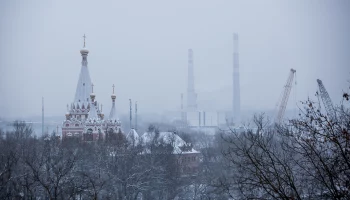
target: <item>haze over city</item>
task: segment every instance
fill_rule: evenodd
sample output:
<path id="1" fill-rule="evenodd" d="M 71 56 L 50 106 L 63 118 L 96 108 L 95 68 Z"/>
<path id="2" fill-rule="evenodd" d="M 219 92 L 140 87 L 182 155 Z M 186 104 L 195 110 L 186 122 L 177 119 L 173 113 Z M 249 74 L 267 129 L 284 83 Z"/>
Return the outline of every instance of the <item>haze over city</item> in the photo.
<path id="1" fill-rule="evenodd" d="M 325 199 L 350 200 L 350 32 L 350 0 L 259 0 L 180 0 L 176 1 L 66 0 L 0 0 L 0 199 L 48 199 L 52 200 L 69 199 L 167 200 L 254 199 Z"/>
<path id="2" fill-rule="evenodd" d="M 86 34 L 86 45 L 90 52 L 88 59 L 91 78 L 95 86 L 96 98 L 109 110 L 113 83 L 115 86 L 117 111 L 127 114 L 129 98 L 139 101 L 140 113 L 160 113 L 167 110 L 178 110 L 180 106 L 180 94 L 186 92 L 187 69 L 187 49 L 192 48 L 194 52 L 194 75 L 199 104 L 208 109 L 215 110 L 231 108 L 232 66 L 232 33 L 239 33 L 241 100 L 242 110 L 252 109 L 261 110 L 273 109 L 282 91 L 290 68 L 296 69 L 296 97 L 298 101 L 314 95 L 317 89 L 316 78 L 323 80 L 334 102 L 340 102 L 342 89 L 346 89 L 350 71 L 349 62 L 350 42 L 349 1 L 178 1 L 174 2 L 154 1 L 55 1 L 13 1 L 0 1 L 0 55 L 1 93 L 0 116 L 13 118 L 41 116 L 41 98 L 45 97 L 46 116 L 62 116 L 66 110 L 66 104 L 71 102 L 74 95 L 80 68 L 81 57 L 79 51 L 83 45 L 82 35 Z M 296 106 L 293 98 L 288 107 Z"/>

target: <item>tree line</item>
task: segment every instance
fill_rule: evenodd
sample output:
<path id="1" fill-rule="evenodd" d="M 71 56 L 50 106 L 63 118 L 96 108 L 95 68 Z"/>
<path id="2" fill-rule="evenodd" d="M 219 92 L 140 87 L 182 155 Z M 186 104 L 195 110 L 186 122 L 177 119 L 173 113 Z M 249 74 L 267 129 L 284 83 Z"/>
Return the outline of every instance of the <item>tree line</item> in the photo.
<path id="1" fill-rule="evenodd" d="M 263 114 L 255 115 L 250 124 L 246 124 L 244 131 L 228 130 L 219 130 L 214 136 L 188 130 L 172 130 L 202 153 L 200 165 L 196 173 L 184 176 L 181 172 L 181 165 L 178 161 L 179 155 L 173 154 L 173 144 L 154 140 L 148 146 L 140 145 L 131 145 L 122 133 L 118 133 L 115 140 L 100 141 L 93 143 L 82 143 L 72 140 L 61 142 L 54 136 L 34 137 L 32 128 L 23 122 L 15 122 L 13 131 L 7 132 L 0 131 L 0 199 L 150 199 L 296 199 L 350 199 L 350 109 L 349 95 L 344 92 L 342 104 L 335 107 L 336 118 L 331 118 L 319 108 L 319 103 L 309 99 L 302 103 L 299 116 L 282 124 L 274 124 Z M 160 132 L 156 127 L 151 125 L 148 131 Z"/>
<path id="2" fill-rule="evenodd" d="M 180 178 L 179 168 L 172 150 L 172 144 L 155 141 L 147 146 L 137 145 L 131 145 L 122 133 L 118 133 L 117 140 L 109 141 L 99 141 L 95 143 L 83 143 L 72 140 L 61 141 L 54 135 L 36 138 L 33 134 L 33 129 L 22 121 L 13 123 L 14 130 L 6 133 L 1 132 L 0 147 L 0 199 L 141 199 L 172 199 L 177 193 Z"/>

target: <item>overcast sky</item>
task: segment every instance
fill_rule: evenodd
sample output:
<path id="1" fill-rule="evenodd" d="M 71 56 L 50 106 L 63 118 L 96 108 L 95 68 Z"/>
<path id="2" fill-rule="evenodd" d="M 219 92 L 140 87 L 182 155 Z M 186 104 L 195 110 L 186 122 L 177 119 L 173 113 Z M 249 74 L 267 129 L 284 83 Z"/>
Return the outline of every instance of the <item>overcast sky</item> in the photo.
<path id="1" fill-rule="evenodd" d="M 81 64 L 81 56 L 79 52 L 83 45 L 83 34 L 87 35 L 86 44 L 89 50 L 88 65 L 97 101 L 105 105 L 104 112 L 108 114 L 111 104 L 112 83 L 116 85 L 117 111 L 125 113 L 128 109 L 128 99 L 138 100 L 140 112 L 159 112 L 178 109 L 180 105 L 180 93 L 185 92 L 187 83 L 187 50 L 192 47 L 194 54 L 195 87 L 200 100 L 210 102 L 219 109 L 231 107 L 232 93 L 219 91 L 228 91 L 232 83 L 232 33 L 236 31 L 239 35 L 241 98 L 242 109 L 272 109 L 278 100 L 291 68 L 295 68 L 297 72 L 296 94 L 290 100 L 289 105 L 295 105 L 295 100 L 305 100 L 308 95 L 313 97 L 317 89 L 316 78 L 322 79 L 334 103 L 339 103 L 342 90 L 349 88 L 350 70 L 350 0 L 272 1 L 196 0 L 158 1 L 148 0 L 144 1 L 66 0 L 49 1 L 45 0 L 0 0 L 0 117 L 24 117 L 41 115 L 41 96 L 45 98 L 46 115 L 55 116 L 63 116 L 66 111 L 66 104 L 73 101 Z"/>

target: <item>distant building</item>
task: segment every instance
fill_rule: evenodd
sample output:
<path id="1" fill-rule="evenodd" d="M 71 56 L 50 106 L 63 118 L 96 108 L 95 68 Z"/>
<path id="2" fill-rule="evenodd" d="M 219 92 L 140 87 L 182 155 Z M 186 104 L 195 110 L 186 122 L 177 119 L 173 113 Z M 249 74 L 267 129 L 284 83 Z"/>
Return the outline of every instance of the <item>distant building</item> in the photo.
<path id="1" fill-rule="evenodd" d="M 187 106 L 184 110 L 183 103 L 183 94 L 181 94 L 181 123 L 177 123 L 177 127 L 188 127 L 193 129 L 200 130 L 206 132 L 215 132 L 216 128 L 226 126 L 232 126 L 239 127 L 241 123 L 241 108 L 240 85 L 239 64 L 238 41 L 238 34 L 234 32 L 233 37 L 233 74 L 232 79 L 233 83 L 232 92 L 232 110 L 221 111 L 215 112 L 204 111 L 198 109 L 197 100 L 197 94 L 195 90 L 194 67 L 194 61 L 192 48 L 188 50 L 188 62 L 187 101 Z"/>
<path id="2" fill-rule="evenodd" d="M 145 132 L 140 138 L 141 143 L 146 147 L 153 143 L 160 144 L 158 145 L 164 144 L 171 145 L 173 150 L 172 149 L 172 154 L 176 155 L 177 161 L 180 167 L 181 173 L 183 175 L 193 175 L 198 172 L 202 154 L 198 151 L 193 148 L 192 144 L 186 142 L 179 136 L 173 132 L 157 132 L 154 131 L 150 132 Z"/>

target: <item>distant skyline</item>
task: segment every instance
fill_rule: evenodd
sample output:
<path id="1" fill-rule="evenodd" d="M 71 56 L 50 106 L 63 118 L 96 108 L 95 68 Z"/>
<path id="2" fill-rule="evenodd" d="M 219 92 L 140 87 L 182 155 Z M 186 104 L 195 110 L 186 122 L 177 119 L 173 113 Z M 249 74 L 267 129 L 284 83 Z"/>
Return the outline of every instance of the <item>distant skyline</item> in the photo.
<path id="1" fill-rule="evenodd" d="M 180 108 L 180 93 L 186 94 L 187 80 L 187 53 L 190 48 L 194 50 L 194 65 L 195 87 L 202 109 L 216 110 L 231 108 L 232 93 L 227 92 L 232 86 L 232 58 L 233 48 L 232 33 L 239 33 L 241 104 L 242 110 L 273 110 L 287 79 L 290 68 L 296 69 L 296 94 L 291 94 L 288 108 L 295 106 L 295 101 L 306 100 L 308 96 L 315 99 L 314 95 L 317 90 L 316 79 L 321 79 L 335 104 L 339 104 L 342 92 L 350 87 L 350 1 L 345 0 L 303 1 L 279 1 L 275 0 L 253 1 L 203 1 L 198 0 L 190 1 L 181 0 L 174 2 L 149 0 L 137 2 L 127 1 L 97 1 L 81 0 L 73 1 L 63 0 L 57 1 L 37 0 L 21 1 L 0 1 L 0 117 L 18 118 L 41 115 L 41 98 L 45 97 L 45 116 L 64 116 L 66 105 L 73 101 L 81 64 L 80 50 L 83 46 L 83 35 L 86 34 L 86 46 L 89 50 L 88 65 L 97 101 L 103 104 L 103 112 L 108 116 L 112 103 L 110 98 L 113 83 L 115 88 L 117 112 L 127 114 L 129 106 L 128 98 L 138 101 L 139 113 L 161 113 L 167 110 L 176 110 Z"/>

